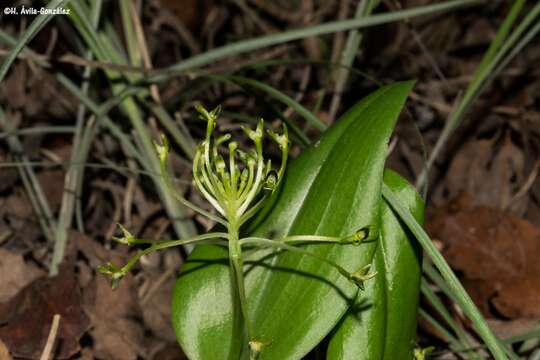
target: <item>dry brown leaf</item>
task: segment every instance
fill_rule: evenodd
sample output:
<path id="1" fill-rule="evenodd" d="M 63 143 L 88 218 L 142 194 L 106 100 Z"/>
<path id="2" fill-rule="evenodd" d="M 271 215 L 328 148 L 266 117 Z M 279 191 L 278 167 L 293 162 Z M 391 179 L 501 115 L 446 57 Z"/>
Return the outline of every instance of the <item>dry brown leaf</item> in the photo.
<path id="1" fill-rule="evenodd" d="M 21 110 L 26 117 L 43 118 L 48 120 L 64 118 L 65 119 L 73 115 L 76 111 L 78 103 L 73 95 L 66 90 L 62 85 L 58 83 L 52 74 L 37 67 L 30 68 L 26 62 L 16 62 L 0 88 L 0 99 L 2 103 L 9 104 L 10 109 Z"/>
<path id="2" fill-rule="evenodd" d="M 462 147 L 452 161 L 445 182 L 445 186 L 440 188 L 436 197 L 440 197 L 443 192 L 447 194 L 446 198 L 453 199 L 463 192 L 474 194 L 473 205 L 495 207 L 503 209 L 507 208 L 511 205 L 513 212 L 520 215 L 524 213 L 527 203 L 527 197 L 523 197 L 518 202 L 511 204 L 511 200 L 523 184 L 525 176 L 524 156 L 523 151 L 512 142 L 509 136 L 505 136 L 500 145 L 496 145 L 496 139 L 470 141 Z"/>
<path id="3" fill-rule="evenodd" d="M 0 328 L 0 336 L 10 349 L 13 356 L 31 359 L 39 359 L 48 337 L 51 322 L 54 314 L 59 314 L 61 318 L 54 358 L 59 359 L 66 359 L 72 356 L 80 350 L 79 339 L 86 330 L 88 322 L 81 308 L 81 302 L 79 289 L 75 276 L 72 271 L 65 270 L 56 277 L 52 278 L 39 278 L 26 287 L 5 306 L 0 307 L 0 317 L 8 322 Z"/>
<path id="4" fill-rule="evenodd" d="M 4 208 L 2 209 L 4 213 L 11 217 L 18 219 L 22 222 L 27 218 L 32 215 L 32 208 L 30 207 L 28 202 L 26 202 L 24 197 L 21 192 L 16 192 L 11 196 L 5 198 Z M 12 227 L 17 228 L 17 224 L 12 224 Z M 13 221 L 10 221 L 11 224 Z"/>
<path id="5" fill-rule="evenodd" d="M 534 319 L 522 318 L 524 319 L 519 319 L 507 321 L 501 320 L 492 319 L 488 319 L 487 321 L 490 327 L 498 338 L 503 339 L 521 335 L 534 330 L 537 329 L 540 324 L 540 319 Z"/>
<path id="6" fill-rule="evenodd" d="M 34 241 L 43 235 L 42 231 L 33 213 L 32 208 L 24 192 L 24 189 L 19 189 L 12 194 L 2 199 L 0 210 L 0 215 L 5 221 L 8 226 L 8 230 L 13 234 L 12 241 L 17 242 L 35 245 Z"/>
<path id="7" fill-rule="evenodd" d="M 135 320 L 142 316 L 137 301 L 137 296 L 132 275 L 128 274 L 119 284 L 118 288 L 111 290 L 110 279 L 104 275 L 97 273 L 84 289 L 84 309 L 90 318 L 92 329 L 90 333 L 93 339 L 94 357 L 113 360 L 134 360 L 145 354 L 144 333 L 141 323 Z M 73 231 L 70 235 L 77 248 L 89 262 L 90 267 L 94 269 L 108 261 L 118 264 L 126 263 L 126 259 L 105 249 L 101 244 L 91 238 Z"/>
<path id="8" fill-rule="evenodd" d="M 132 320 L 124 318 L 115 319 L 114 323 L 98 323 L 92 331 L 92 334 L 95 340 L 94 349 L 94 354 L 100 358 L 115 360 L 134 360 L 138 358 L 138 354 L 143 353 L 142 346 L 136 340 L 141 341 L 143 337 L 144 333 L 139 324 Z"/>
<path id="9" fill-rule="evenodd" d="M 11 357 L 8 349 L 2 340 L 0 338 L 0 360 L 12 360 L 12 357 Z"/>
<path id="10" fill-rule="evenodd" d="M 523 317 L 540 317 L 540 308 L 537 303 L 540 298 L 540 262 L 536 259 L 540 251 L 540 230 L 529 222 L 507 212 L 488 207 L 454 208 L 450 207 L 436 216 L 429 226 L 431 234 L 445 244 L 444 254 L 453 268 L 462 271 L 465 285 L 477 303 L 481 306 L 486 314 L 489 310 L 490 303 L 504 317 L 512 319 Z"/>
<path id="11" fill-rule="evenodd" d="M 180 348 L 177 344 L 171 344 L 158 351 L 153 357 L 152 359 L 155 360 L 187 360 L 187 358 Z"/>
<path id="12" fill-rule="evenodd" d="M 62 197 L 64 192 L 64 179 L 65 175 L 64 171 L 60 170 L 45 170 L 40 172 L 37 176 L 39 182 L 47 199 L 50 206 L 53 211 L 56 211 L 60 206 L 62 201 Z"/>
<path id="13" fill-rule="evenodd" d="M 97 275 L 95 279 L 95 290 L 94 297 L 86 310 L 89 312 L 93 327 L 91 334 L 94 340 L 94 350 L 97 357 L 113 360 L 135 360 L 140 355 L 145 353 L 143 344 L 144 334 L 141 324 L 134 320 L 140 313 L 136 302 L 137 296 L 133 289 L 132 277 L 128 276 L 121 281 L 117 289 L 111 290 L 109 279 L 101 275 Z"/>
<path id="14" fill-rule="evenodd" d="M 9 189 L 15 184 L 19 177 L 17 170 L 14 168 L 4 168 L 0 173 L 0 193 Z M 0 152 L 0 163 L 5 163 L 11 160 L 4 154 Z"/>
<path id="15" fill-rule="evenodd" d="M 154 333 L 157 338 L 174 342 L 176 339 L 172 326 L 171 319 L 171 300 L 175 282 L 174 272 L 162 274 L 162 277 L 166 276 L 166 280 L 162 281 L 157 275 L 150 283 L 158 283 L 159 285 L 157 289 L 152 289 L 150 295 L 143 297 L 144 302 L 141 306 L 145 325 Z"/>
<path id="16" fill-rule="evenodd" d="M 0 285 L 0 303 L 3 303 L 9 300 L 19 292 L 23 288 L 39 277 L 46 274 L 38 268 L 34 265 L 25 262 L 21 254 L 17 254 L 0 248 Z"/>
<path id="17" fill-rule="evenodd" d="M 196 30 L 204 21 L 206 16 L 213 5 L 213 0 L 185 0 L 181 2 L 168 0 L 160 0 L 161 5 L 172 13 L 181 23 L 192 31 Z"/>

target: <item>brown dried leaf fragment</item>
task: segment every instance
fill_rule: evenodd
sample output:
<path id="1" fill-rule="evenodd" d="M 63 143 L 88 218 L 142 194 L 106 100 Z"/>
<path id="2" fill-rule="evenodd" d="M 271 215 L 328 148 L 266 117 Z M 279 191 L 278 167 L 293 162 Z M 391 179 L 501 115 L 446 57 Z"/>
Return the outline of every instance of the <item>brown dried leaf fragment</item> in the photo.
<path id="1" fill-rule="evenodd" d="M 537 258 L 540 253 L 540 230 L 528 221 L 504 211 L 488 207 L 454 208 L 449 206 L 450 212 L 441 211 L 429 225 L 430 233 L 445 244 L 444 254 L 453 268 L 462 272 L 464 284 L 475 300 L 487 315 L 497 315 L 490 312 L 490 305 L 501 315 L 510 319 L 526 317 L 540 317 L 540 308 L 537 303 L 540 298 L 540 263 Z"/>
<path id="2" fill-rule="evenodd" d="M 0 336 L 9 348 L 13 356 L 31 359 L 39 359 L 48 337 L 51 324 L 54 314 L 58 314 L 62 317 L 56 339 L 57 343 L 54 353 L 54 359 L 66 359 L 72 356 L 80 350 L 79 339 L 86 330 L 88 321 L 81 308 L 81 301 L 79 289 L 75 276 L 72 272 L 66 271 L 53 278 L 39 278 L 22 290 L 8 303 L 0 307 L 0 317 L 8 322 L 0 328 Z"/>
<path id="3" fill-rule="evenodd" d="M 44 275 L 44 272 L 35 266 L 25 262 L 22 255 L 6 250 L 0 248 L 0 285 L 0 303 L 5 303 L 18 293 L 23 288 L 40 276 Z"/>

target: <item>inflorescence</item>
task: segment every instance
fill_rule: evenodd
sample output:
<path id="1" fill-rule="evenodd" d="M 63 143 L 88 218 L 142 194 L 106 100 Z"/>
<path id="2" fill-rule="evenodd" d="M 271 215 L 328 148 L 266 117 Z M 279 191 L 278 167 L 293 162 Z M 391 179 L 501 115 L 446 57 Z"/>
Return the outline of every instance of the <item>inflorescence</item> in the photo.
<path id="1" fill-rule="evenodd" d="M 170 193 L 181 203 L 208 218 L 225 226 L 228 232 L 212 232 L 187 239 L 156 241 L 137 238 L 121 225 L 122 236 L 112 238 L 123 245 L 147 245 L 146 249 L 139 251 L 123 268 L 110 263 L 100 267 L 99 271 L 111 277 L 113 289 L 117 286 L 119 281 L 126 275 L 142 256 L 157 250 L 190 244 L 215 244 L 228 247 L 235 279 L 236 283 L 248 334 L 248 342 L 253 359 L 260 352 L 264 344 L 256 339 L 253 335 L 247 315 L 245 294 L 243 280 L 242 247 L 272 248 L 294 252 L 313 257 L 335 268 L 339 273 L 362 289 L 365 281 L 373 277 L 376 273 L 369 273 L 370 265 L 366 265 L 353 272 L 348 271 L 338 264 L 297 245 L 318 243 L 359 244 L 367 239 L 377 237 L 369 225 L 348 236 L 339 237 L 312 235 L 298 235 L 275 239 L 252 237 L 238 238 L 239 228 L 260 210 L 269 196 L 276 191 L 282 181 L 288 160 L 289 142 L 287 126 L 283 123 L 283 132 L 279 134 L 267 129 L 267 133 L 281 149 L 281 165 L 275 170 L 270 160 L 265 160 L 263 152 L 264 121 L 260 119 L 255 129 L 241 127 L 255 147 L 250 150 L 242 150 L 236 141 L 232 141 L 230 134 L 215 136 L 215 130 L 220 108 L 208 111 L 201 106 L 196 106 L 200 119 L 206 122 L 206 137 L 197 147 L 193 162 L 193 181 L 195 186 L 211 205 L 215 212 L 208 211 L 187 200 L 174 186 L 168 170 L 169 143 L 164 135 L 160 144 L 154 144 L 160 164 L 161 175 Z"/>

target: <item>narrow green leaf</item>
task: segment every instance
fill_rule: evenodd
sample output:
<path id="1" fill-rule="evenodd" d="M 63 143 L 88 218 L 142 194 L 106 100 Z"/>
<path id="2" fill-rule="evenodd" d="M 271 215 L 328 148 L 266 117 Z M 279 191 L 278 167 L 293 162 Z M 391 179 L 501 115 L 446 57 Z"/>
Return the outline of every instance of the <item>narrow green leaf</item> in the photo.
<path id="1" fill-rule="evenodd" d="M 49 268 L 51 275 L 55 275 L 58 270 L 59 262 L 63 258 L 58 255 L 63 254 L 68 240 L 68 232 L 72 224 L 74 215 L 77 212 L 82 213 L 81 194 L 84 178 L 85 167 L 81 166 L 72 165 L 67 170 L 64 180 L 64 190 L 55 233 L 55 242 L 53 254 Z M 94 126 L 92 120 L 86 120 L 86 109 L 84 105 L 80 103 L 77 112 L 76 129 L 73 139 L 73 148 L 70 159 L 72 163 L 82 163 L 86 162 L 90 151 L 92 140 L 94 136 Z M 97 0 L 92 3 L 90 14 L 92 28 L 97 28 L 101 12 L 102 4 L 102 0 Z M 83 73 L 84 80 L 80 88 L 82 94 L 88 94 L 92 69 L 86 66 Z M 84 57 L 88 59 L 92 59 L 92 53 L 88 49 Z M 83 222 L 79 220 L 79 231 L 83 232 Z"/>
<path id="2" fill-rule="evenodd" d="M 459 304 L 463 310 L 473 323 L 478 333 L 486 344 L 494 358 L 497 360 L 506 358 L 505 349 L 489 327 L 489 326 L 472 300 L 455 275 L 450 267 L 421 226 L 416 220 L 411 213 L 389 187 L 383 185 L 382 193 L 388 204 L 392 207 L 414 235 L 439 271 L 451 290 L 456 296 Z"/>
<path id="3" fill-rule="evenodd" d="M 84 16 L 85 10 L 82 2 L 73 2 L 70 17 L 74 25 L 85 40 L 98 60 L 119 64 L 126 64 L 126 57 L 119 45 L 112 26 L 106 28 L 110 30 L 107 34 L 95 31 Z M 119 104 L 120 109 L 127 115 L 138 137 L 141 156 L 146 170 L 152 173 L 159 173 L 159 163 L 154 150 L 151 135 L 143 119 L 143 114 L 134 97 L 126 97 Z M 195 226 L 191 220 L 185 219 L 184 208 L 174 202 L 172 198 L 166 195 L 167 191 L 161 177 L 153 176 L 154 183 L 170 217 L 176 232 L 182 237 L 189 237 L 196 233 Z M 106 70 L 105 73 L 110 81 L 113 94 L 119 97 L 125 92 L 129 91 L 128 85 L 123 84 L 121 74 L 113 70 Z M 136 82 L 138 75 L 134 74 L 125 74 L 126 79 L 130 82 Z M 192 248 L 187 246 L 188 251 Z"/>
<path id="4" fill-rule="evenodd" d="M 412 82 L 404 82 L 385 87 L 372 94 L 355 106 L 323 134 L 322 138 L 307 149 L 289 167 L 281 188 L 254 222 L 252 235 L 277 239 L 287 235 L 313 234 L 335 236 L 350 234 L 367 225 L 378 225 L 385 154 L 388 140 L 399 113 L 412 86 Z M 265 345 L 259 359 L 300 359 L 321 341 L 334 327 L 356 297 L 358 288 L 343 278 L 331 267 L 316 260 L 296 253 L 277 253 L 272 250 L 251 252 L 245 260 L 246 287 L 250 318 L 256 335 Z M 238 334 L 232 334 L 231 294 L 226 249 L 213 246 L 198 246 L 189 258 L 178 280 L 173 297 L 173 324 L 181 346 L 190 359 L 242 359 L 247 354 L 230 353 L 231 342 Z M 377 242 L 371 241 L 358 245 L 310 245 L 302 248 L 336 262 L 350 271 L 355 271 L 372 262 Z"/>
<path id="5" fill-rule="evenodd" d="M 17 56 L 32 39 L 54 16 L 45 14 L 40 14 L 35 18 L 26 30 L 17 43 L 6 58 L 0 67 L 0 82 L 3 80 L 9 69 L 11 65 Z M 57 8 L 63 5 L 65 5 L 71 0 L 53 0 L 48 4 L 47 8 L 50 9 Z"/>
<path id="6" fill-rule="evenodd" d="M 300 115 L 311 125 L 323 132 L 328 126 L 324 123 L 311 112 L 299 103 L 277 89 L 260 81 L 240 76 L 226 76 L 231 80 L 241 85 L 248 86 L 265 92 L 276 99 L 295 110 Z"/>
<path id="7" fill-rule="evenodd" d="M 451 11 L 462 7 L 469 6 L 479 3 L 482 0 L 454 0 L 439 3 L 364 17 L 357 19 L 343 20 L 326 23 L 310 27 L 301 28 L 241 41 L 210 50 L 182 61 L 165 69 L 157 75 L 151 77 L 148 81 L 162 81 L 171 77 L 212 63 L 227 57 L 241 54 L 271 46 L 280 44 L 308 37 L 323 35 L 335 32 L 357 29 L 388 23 L 419 16 Z"/>
<path id="8" fill-rule="evenodd" d="M 512 47 L 520 49 L 527 44 L 530 39 L 522 43 L 515 44 L 529 25 L 535 22 L 540 13 L 540 3 L 537 3 L 527 14 L 512 33 L 509 35 L 510 30 L 525 3 L 525 0 L 515 0 L 510 10 L 503 23 L 499 28 L 497 34 L 484 56 L 481 62 L 477 68 L 471 81 L 468 85 L 454 112 L 450 116 L 445 125 L 435 144 L 424 169 L 418 178 L 416 184 L 417 188 L 422 187 L 427 181 L 427 174 L 450 137 L 458 126 L 475 101 L 484 91 L 489 83 L 502 69 L 507 63 L 502 59 L 509 52 Z M 508 59 L 511 59 L 516 53 L 512 51 Z"/>
<path id="9" fill-rule="evenodd" d="M 312 113 L 298 102 L 274 88 L 262 82 L 244 77 L 225 75 L 209 75 L 208 78 L 216 81 L 220 81 L 236 85 L 242 88 L 251 95 L 256 96 L 247 89 L 254 88 L 264 91 L 274 98 L 284 103 L 292 108 L 305 118 L 308 123 L 310 123 L 320 130 L 326 129 L 326 125 Z M 276 109 L 274 114 L 289 127 L 293 136 L 297 137 L 302 145 L 310 145 L 310 140 L 303 130 L 302 130 Z M 267 103 L 264 100 L 257 98 L 260 102 Z M 268 107 L 273 108 L 273 106 L 268 103 Z"/>
<path id="10" fill-rule="evenodd" d="M 358 52 L 362 38 L 362 33 L 357 29 L 350 31 L 347 37 L 346 43 L 341 52 L 339 59 L 337 60 L 342 67 L 334 69 L 331 76 L 334 83 L 332 100 L 330 104 L 329 115 L 330 119 L 334 120 L 341 101 L 341 97 L 349 76 L 349 72 L 347 68 L 352 66 Z M 354 18 L 360 19 L 371 14 L 375 7 L 379 4 L 379 0 L 360 0 L 355 11 Z"/>

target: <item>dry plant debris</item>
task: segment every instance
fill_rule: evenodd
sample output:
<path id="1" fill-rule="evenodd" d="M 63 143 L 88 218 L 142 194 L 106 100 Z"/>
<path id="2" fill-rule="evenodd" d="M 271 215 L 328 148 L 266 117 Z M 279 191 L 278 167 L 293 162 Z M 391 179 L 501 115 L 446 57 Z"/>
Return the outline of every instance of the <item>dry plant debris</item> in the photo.
<path id="1" fill-rule="evenodd" d="M 464 284 L 486 315 L 493 317 L 502 315 L 504 319 L 531 318 L 540 318 L 540 308 L 537 303 L 540 298 L 540 263 L 537 258 L 540 253 L 540 229 L 529 222 L 514 215 L 496 208 L 481 206 L 469 206 L 466 195 L 463 196 L 439 211 L 429 226 L 432 235 L 444 244 L 443 253 L 453 267 L 463 273 Z"/>
<path id="2" fill-rule="evenodd" d="M 68 359 L 80 350 L 79 339 L 87 329 L 88 321 L 81 307 L 80 293 L 75 275 L 71 272 L 66 271 L 56 277 L 52 278 L 41 277 L 32 282 L 8 302 L 1 305 L 0 310 L 0 323 L 4 324 L 0 329 L 0 337 L 7 345 L 13 356 L 31 359 L 39 359 L 47 340 L 53 316 L 58 313 L 62 318 L 56 339 L 57 345 L 54 358 L 61 359 Z"/>

